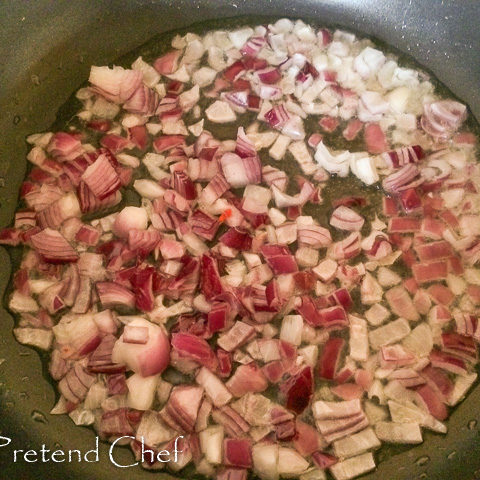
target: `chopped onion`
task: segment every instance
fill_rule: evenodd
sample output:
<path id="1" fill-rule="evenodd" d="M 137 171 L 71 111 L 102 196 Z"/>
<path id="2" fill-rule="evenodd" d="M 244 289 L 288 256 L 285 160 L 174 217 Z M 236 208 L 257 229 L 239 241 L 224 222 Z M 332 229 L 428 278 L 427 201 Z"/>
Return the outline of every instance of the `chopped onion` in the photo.
<path id="1" fill-rule="evenodd" d="M 169 361 L 170 346 L 167 338 L 162 328 L 142 318 L 138 317 L 129 323 L 129 327 L 139 327 L 148 329 L 148 339 L 145 344 L 129 343 L 123 341 L 123 334 L 116 342 L 112 354 L 112 361 L 119 363 L 124 363 L 134 372 L 146 377 L 160 373 L 165 369 Z"/>
<path id="2" fill-rule="evenodd" d="M 135 373 L 126 380 L 129 392 L 127 399 L 127 405 L 131 408 L 138 410 L 148 410 L 152 405 L 158 381 L 158 375 L 154 375 L 145 377 Z"/>
<path id="3" fill-rule="evenodd" d="M 277 444 L 263 443 L 256 443 L 252 449 L 252 454 L 254 469 L 257 474 L 266 480 L 278 480 L 279 474 L 279 447 Z"/>
<path id="4" fill-rule="evenodd" d="M 412 444 L 421 443 L 423 440 L 420 428 L 418 423 L 405 423 L 385 422 L 378 422 L 375 426 L 375 433 L 380 440 L 390 443 L 401 443 Z"/>
<path id="5" fill-rule="evenodd" d="M 375 468 L 375 463 L 373 458 L 373 454 L 369 452 L 345 460 L 337 463 L 330 467 L 330 471 L 336 480 L 348 480 L 372 470 Z"/>
<path id="6" fill-rule="evenodd" d="M 208 461 L 213 464 L 218 464 L 222 463 L 223 457 L 223 452 L 224 430 L 222 426 L 217 425 L 211 426 L 204 430 L 199 433 L 200 443 L 202 451 Z"/>

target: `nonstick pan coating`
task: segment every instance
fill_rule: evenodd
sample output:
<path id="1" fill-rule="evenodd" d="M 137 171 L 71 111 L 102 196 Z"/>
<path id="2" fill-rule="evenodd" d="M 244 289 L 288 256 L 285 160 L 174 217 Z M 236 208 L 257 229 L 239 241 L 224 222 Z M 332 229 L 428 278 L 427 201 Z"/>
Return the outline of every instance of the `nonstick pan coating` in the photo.
<path id="1" fill-rule="evenodd" d="M 110 1 L 76 0 L 66 1 L 0 1 L 0 227 L 10 223 L 16 205 L 18 188 L 25 173 L 26 134 L 49 129 L 59 108 L 86 79 L 91 64 L 106 65 L 158 33 L 187 26 L 197 21 L 242 15 L 268 15 L 300 17 L 372 35 L 410 55 L 430 70 L 470 107 L 475 115 L 480 119 L 480 28 L 480 2 L 473 0 L 421 0 L 329 0 L 234 0 Z M 49 448 L 90 450 L 96 444 L 92 430 L 76 427 L 67 416 L 53 416 L 48 414 L 55 400 L 55 393 L 37 352 L 16 343 L 11 332 L 13 324 L 11 316 L 3 308 L 0 312 L 0 360 L 0 400 L 0 436 L 12 438 L 12 444 L 0 449 L 0 478 L 14 480 L 99 479 L 132 480 L 149 478 L 150 474 L 139 468 L 117 468 L 108 459 L 108 445 L 101 445 L 99 463 L 38 463 L 13 462 L 13 449 L 40 449 L 43 443 Z M 397 480 L 434 479 L 468 480 L 480 479 L 480 425 L 480 390 L 478 386 L 450 417 L 448 436 L 426 434 L 424 444 L 383 461 L 377 470 L 363 478 Z M 0 296 L 10 279 L 10 259 L 5 249 L 0 248 Z M 123 461 L 126 465 L 131 459 L 129 452 L 124 452 Z M 115 455 L 122 460 L 122 451 L 116 450 Z"/>

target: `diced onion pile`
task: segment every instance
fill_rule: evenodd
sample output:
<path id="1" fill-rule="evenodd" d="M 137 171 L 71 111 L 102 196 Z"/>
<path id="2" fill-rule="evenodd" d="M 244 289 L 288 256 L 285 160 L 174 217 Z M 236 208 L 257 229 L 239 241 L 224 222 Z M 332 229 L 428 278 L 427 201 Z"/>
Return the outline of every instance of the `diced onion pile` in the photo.
<path id="1" fill-rule="evenodd" d="M 249 469 L 265 480 L 297 476 L 304 480 L 323 479 L 327 468 L 337 480 L 348 480 L 375 468 L 373 453 L 383 443 L 420 444 L 424 428 L 445 434 L 449 409 L 461 401 L 476 379 L 480 294 L 480 178 L 474 135 L 462 129 L 467 107 L 454 100 L 439 98 L 425 74 L 401 66 L 370 43 L 344 31 L 315 30 L 301 21 L 282 19 L 271 25 L 173 37 L 171 51 L 147 64 L 140 56 L 129 69 L 92 66 L 89 86 L 76 93 L 82 105 L 77 128 L 29 136 L 31 170 L 21 188 L 21 204 L 12 227 L 0 231 L 0 244 L 25 246 L 23 260 L 15 275 L 9 307 L 20 318 L 14 332 L 18 341 L 51 352 L 50 374 L 58 383 L 60 398 L 51 413 L 68 413 L 77 425 L 94 425 L 104 440 L 132 435 L 131 448 L 139 458 L 141 441 L 152 451 L 172 450 L 176 437 L 183 435 L 178 459 L 167 464 L 147 456 L 144 468 L 180 470 L 193 463 L 197 472 L 221 480 L 246 480 Z M 307 204 L 323 204 L 322 191 L 332 176 L 360 178 L 367 195 L 335 198 L 328 223 L 322 224 L 302 211 Z M 237 138 L 216 139 L 216 124 L 242 122 L 246 111 L 258 117 L 252 124 L 238 127 Z M 363 216 L 370 189 L 384 191 L 374 222 Z M 341 134 L 344 142 L 363 141 L 364 151 L 333 150 L 328 143 Z M 303 175 L 293 178 L 274 164 L 284 159 L 297 163 Z M 133 188 L 141 198 L 140 204 L 125 205 L 125 188 Z M 305 127 L 312 116 L 317 127 Z"/>

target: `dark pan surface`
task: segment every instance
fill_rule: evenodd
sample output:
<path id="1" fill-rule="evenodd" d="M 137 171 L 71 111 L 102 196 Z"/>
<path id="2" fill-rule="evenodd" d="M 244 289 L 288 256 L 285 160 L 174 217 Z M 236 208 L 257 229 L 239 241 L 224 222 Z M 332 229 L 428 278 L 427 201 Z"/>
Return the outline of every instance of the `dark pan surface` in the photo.
<path id="1" fill-rule="evenodd" d="M 424 0 L 420 3 L 409 0 L 341 0 L 319 1 L 308 0 L 150 1 L 62 1 L 38 0 L 34 2 L 0 2 L 0 179 L 0 227 L 10 222 L 16 204 L 18 187 L 25 173 L 26 134 L 49 129 L 59 108 L 87 77 L 90 64 L 107 64 L 161 32 L 187 26 L 204 19 L 260 14 L 308 18 L 331 25 L 335 24 L 376 37 L 411 55 L 435 74 L 480 117 L 480 63 L 477 58 L 480 47 L 480 2 L 473 0 Z M 11 332 L 13 321 L 4 310 L 0 310 L 0 359 L 6 359 L 0 365 L 0 435 L 12 438 L 12 445 L 0 449 L 0 478 L 15 480 L 48 479 L 133 479 L 148 478 L 150 474 L 138 468 L 117 468 L 109 461 L 107 445 L 101 445 L 99 463 L 38 463 L 13 462 L 13 448 L 39 450 L 44 443 L 48 449 L 78 449 L 84 452 L 96 446 L 92 430 L 75 427 L 68 417 L 47 414 L 55 400 L 54 390 L 47 380 L 38 353 L 16 343 Z M 475 422 L 480 416 L 480 388 L 477 387 L 452 415 L 447 437 L 425 434 L 425 444 L 385 460 L 374 473 L 364 478 L 396 480 L 433 479 L 470 480 L 480 478 L 480 426 Z M 0 248 L 0 296 L 9 280 L 10 260 L 5 250 Z M 116 448 L 114 457 L 125 464 L 132 462 L 130 455 Z"/>

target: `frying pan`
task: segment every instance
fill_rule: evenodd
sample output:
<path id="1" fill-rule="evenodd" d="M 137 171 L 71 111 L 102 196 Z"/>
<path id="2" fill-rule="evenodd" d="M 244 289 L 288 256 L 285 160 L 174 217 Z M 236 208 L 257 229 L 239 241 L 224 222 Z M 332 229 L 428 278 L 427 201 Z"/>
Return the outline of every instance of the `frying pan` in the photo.
<path id="1" fill-rule="evenodd" d="M 158 33 L 187 26 L 197 21 L 244 15 L 267 15 L 301 17 L 375 36 L 413 57 L 433 72 L 480 117 L 480 63 L 477 58 L 480 47 L 480 2 L 473 0 L 425 0 L 414 2 L 410 0 L 210 0 L 120 1 L 64 0 L 4 1 L 0 5 L 0 166 L 0 226 L 7 225 L 11 221 L 17 200 L 17 190 L 25 173 L 26 135 L 34 132 L 48 130 L 59 108 L 86 79 L 91 64 L 108 64 Z M 12 335 L 13 318 L 2 308 L 0 314 L 0 359 L 5 359 L 0 365 L 0 436 L 12 438 L 12 444 L 0 449 L 0 478 L 15 480 L 48 479 L 146 479 L 150 474 L 139 468 L 117 468 L 108 460 L 108 445 L 101 444 L 99 463 L 38 463 L 13 462 L 13 449 L 40 449 L 43 443 L 47 449 L 78 449 L 84 452 L 94 447 L 95 434 L 89 429 L 75 427 L 68 417 L 48 415 L 55 400 L 55 393 L 40 357 L 34 350 L 17 344 Z M 480 391 L 478 386 L 450 417 L 448 435 L 442 436 L 426 433 L 424 444 L 396 454 L 388 453 L 376 471 L 363 478 L 398 480 L 431 479 L 471 480 L 480 478 L 480 437 L 479 433 Z M 0 249 L 0 296 L 10 280 L 10 257 L 4 249 Z M 127 464 L 133 460 L 128 451 L 115 449 L 117 461 Z"/>

